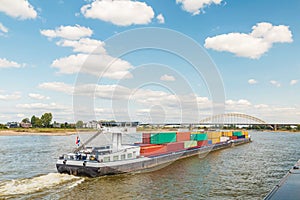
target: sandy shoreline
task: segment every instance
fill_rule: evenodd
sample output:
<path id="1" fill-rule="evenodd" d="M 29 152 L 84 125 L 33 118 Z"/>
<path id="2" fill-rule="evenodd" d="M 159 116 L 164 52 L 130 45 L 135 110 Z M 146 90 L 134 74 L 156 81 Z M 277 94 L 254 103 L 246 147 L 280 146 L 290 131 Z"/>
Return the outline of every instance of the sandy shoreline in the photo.
<path id="1" fill-rule="evenodd" d="M 4 130 L 6 131 L 0 131 L 0 136 L 35 136 L 33 135 L 40 136 L 61 136 L 76 135 L 77 133 L 76 131 L 64 132 L 21 132 L 9 130 Z M 89 133 L 93 133 L 91 132 L 79 132 L 80 134 L 84 133 L 82 134 Z"/>

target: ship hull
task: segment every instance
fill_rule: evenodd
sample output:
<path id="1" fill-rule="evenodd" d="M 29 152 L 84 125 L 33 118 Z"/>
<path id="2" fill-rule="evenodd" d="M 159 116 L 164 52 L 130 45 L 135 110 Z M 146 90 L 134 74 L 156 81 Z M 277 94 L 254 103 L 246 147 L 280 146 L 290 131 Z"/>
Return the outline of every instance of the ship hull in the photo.
<path id="1" fill-rule="evenodd" d="M 210 152 L 219 150 L 251 142 L 249 138 L 231 141 L 230 143 L 226 142 L 204 147 L 185 150 L 179 152 L 175 152 L 162 155 L 158 155 L 154 156 L 135 159 L 127 161 L 106 163 L 91 162 L 75 161 L 68 161 L 58 160 L 56 166 L 59 173 L 65 173 L 79 176 L 98 177 L 98 176 L 111 175 L 126 173 L 135 172 L 145 172 L 154 170 L 162 168 L 177 160 L 197 155 L 202 156 L 206 155 Z"/>

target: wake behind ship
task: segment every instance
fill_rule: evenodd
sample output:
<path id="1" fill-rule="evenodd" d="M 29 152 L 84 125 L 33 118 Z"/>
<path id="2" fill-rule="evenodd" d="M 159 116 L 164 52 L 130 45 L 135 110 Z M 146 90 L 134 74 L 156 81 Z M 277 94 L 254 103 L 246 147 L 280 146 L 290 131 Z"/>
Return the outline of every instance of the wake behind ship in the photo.
<path id="1" fill-rule="evenodd" d="M 179 159 L 197 155 L 206 154 L 210 152 L 242 144 L 249 143 L 251 139 L 246 131 L 215 131 L 203 132 L 199 131 L 193 132 L 170 132 L 148 133 L 143 133 L 142 142 L 128 145 L 122 144 L 122 133 L 129 130 L 127 128 L 111 129 L 104 128 L 96 134 L 85 143 L 73 152 L 60 156 L 56 164 L 57 169 L 59 173 L 64 173 L 81 176 L 98 177 L 96 176 L 111 175 L 132 172 L 139 172 L 151 170 L 165 166 Z M 88 147 L 86 144 L 102 133 L 111 134 L 112 138 L 112 145 L 108 145 L 95 147 Z"/>

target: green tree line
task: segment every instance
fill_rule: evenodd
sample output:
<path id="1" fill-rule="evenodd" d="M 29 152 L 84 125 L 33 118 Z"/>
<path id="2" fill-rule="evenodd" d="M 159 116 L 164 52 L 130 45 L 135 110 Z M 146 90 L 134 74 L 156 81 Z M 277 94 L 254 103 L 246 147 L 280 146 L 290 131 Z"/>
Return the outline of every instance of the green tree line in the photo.
<path id="1" fill-rule="evenodd" d="M 28 119 L 30 118 L 25 118 L 21 121 L 24 123 L 31 123 L 32 125 L 32 127 L 36 128 L 40 128 L 44 127 L 47 128 L 51 127 L 51 123 L 52 119 L 53 118 L 52 113 L 44 113 L 40 118 L 35 116 L 34 114 L 31 118 L 31 120 Z"/>

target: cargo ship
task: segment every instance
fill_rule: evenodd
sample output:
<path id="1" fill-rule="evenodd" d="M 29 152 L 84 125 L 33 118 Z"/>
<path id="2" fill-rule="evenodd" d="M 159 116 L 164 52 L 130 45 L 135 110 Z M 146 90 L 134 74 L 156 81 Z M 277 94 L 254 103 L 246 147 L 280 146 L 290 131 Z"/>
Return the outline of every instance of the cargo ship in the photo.
<path id="1" fill-rule="evenodd" d="M 108 145 L 96 147 L 88 147 L 87 142 L 71 153 L 65 154 L 59 157 L 56 164 L 57 169 L 59 173 L 65 173 L 73 175 L 82 176 L 95 177 L 99 176 L 135 172 L 141 172 L 158 169 L 172 163 L 177 160 L 198 155 L 204 155 L 210 152 L 226 148 L 251 142 L 251 139 L 247 131 L 210 131 L 206 132 L 200 131 L 188 132 L 190 131 L 182 132 L 183 131 L 174 132 L 143 133 L 141 142 L 128 145 L 129 144 L 122 144 L 122 131 L 117 132 L 115 131 L 111 133 L 112 137 L 112 145 Z M 102 129 L 89 140 L 90 141 L 99 135 L 105 133 Z"/>

